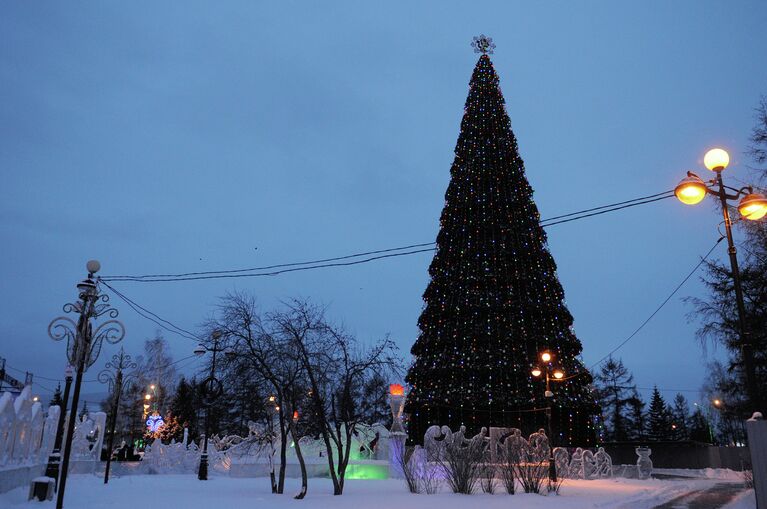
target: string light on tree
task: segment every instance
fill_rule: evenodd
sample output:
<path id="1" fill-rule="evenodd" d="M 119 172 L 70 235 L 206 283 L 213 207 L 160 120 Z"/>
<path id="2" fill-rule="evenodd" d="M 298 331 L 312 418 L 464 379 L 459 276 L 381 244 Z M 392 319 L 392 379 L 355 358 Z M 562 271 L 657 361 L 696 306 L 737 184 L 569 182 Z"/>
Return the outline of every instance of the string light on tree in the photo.
<path id="1" fill-rule="evenodd" d="M 550 352 L 564 370 L 553 418 L 564 435 L 560 445 L 594 445 L 595 436 L 593 415 L 598 412 L 589 387 L 591 377 L 578 358 L 583 348 L 572 330 L 573 319 L 564 303 L 564 292 L 556 274 L 556 265 L 548 250 L 539 215 L 499 87 L 499 79 L 489 57 L 495 47 L 490 37 L 479 35 L 471 43 L 480 56 L 473 73 L 440 222 L 436 253 L 429 269 L 430 281 L 423 295 L 425 306 L 418 322 L 420 333 L 411 351 L 415 359 L 405 380 L 411 385 L 406 404 L 410 438 L 419 442 L 430 425 L 466 426 L 468 433 L 477 433 L 482 426 L 521 427 L 526 434 L 540 428 L 545 419 L 531 372 L 541 351 Z"/>

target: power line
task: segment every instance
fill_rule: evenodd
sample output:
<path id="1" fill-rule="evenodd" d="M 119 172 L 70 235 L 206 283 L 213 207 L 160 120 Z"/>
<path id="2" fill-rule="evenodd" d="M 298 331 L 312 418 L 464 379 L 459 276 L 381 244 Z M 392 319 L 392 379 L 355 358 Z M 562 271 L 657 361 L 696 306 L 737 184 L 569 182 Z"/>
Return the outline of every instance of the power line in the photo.
<path id="1" fill-rule="evenodd" d="M 212 271 L 191 272 L 174 274 L 153 274 L 134 276 L 127 275 L 117 276 L 105 276 L 101 278 L 102 282 L 112 281 L 153 282 L 163 282 L 250 277 L 259 277 L 274 276 L 286 273 L 324 268 L 356 265 L 382 259 L 404 256 L 426 252 L 434 251 L 437 247 L 430 247 L 423 249 L 413 249 L 429 246 L 435 246 L 436 242 L 429 242 L 379 250 L 362 252 L 338 257 L 309 261 L 279 264 L 253 268 Z M 543 228 L 620 210 L 669 198 L 673 196 L 672 190 L 643 197 L 587 209 L 580 211 L 553 217 L 540 223 Z M 343 261 L 361 257 L 369 256 L 361 260 Z"/>
<path id="2" fill-rule="evenodd" d="M 138 304 L 107 283 L 100 279 L 100 282 L 127 304 L 139 315 L 153 322 L 165 330 L 196 342 L 202 341 L 201 339 L 193 333 L 186 330 L 161 317 Z"/>
<path id="3" fill-rule="evenodd" d="M 671 299 L 692 276 L 705 261 L 724 238 L 725 237 L 720 237 L 711 248 L 700 260 L 695 266 L 687 275 L 649 316 L 641 325 L 616 347 L 592 365 L 590 369 L 592 369 L 610 356 L 626 344 L 642 330 L 651 320 Z"/>

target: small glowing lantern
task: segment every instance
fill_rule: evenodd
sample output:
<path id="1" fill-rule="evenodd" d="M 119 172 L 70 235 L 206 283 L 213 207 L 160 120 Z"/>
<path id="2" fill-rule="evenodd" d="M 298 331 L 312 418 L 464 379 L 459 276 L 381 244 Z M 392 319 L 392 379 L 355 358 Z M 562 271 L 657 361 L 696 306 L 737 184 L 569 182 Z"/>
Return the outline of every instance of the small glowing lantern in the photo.
<path id="1" fill-rule="evenodd" d="M 557 371 L 554 371 L 553 375 L 555 379 L 560 380 L 564 377 L 564 372 L 560 370 L 555 370 Z"/>
<path id="2" fill-rule="evenodd" d="M 706 168 L 712 171 L 719 172 L 725 169 L 729 163 L 729 154 L 725 150 L 718 148 L 714 148 L 707 152 L 704 157 L 704 164 Z"/>
<path id="3" fill-rule="evenodd" d="M 145 400 L 147 400 L 147 401 L 151 399 L 151 395 L 149 394 L 145 394 Z"/>
<path id="4" fill-rule="evenodd" d="M 391 396 L 403 396 L 404 394 L 404 387 L 400 384 L 390 384 L 389 391 Z"/>
<path id="5" fill-rule="evenodd" d="M 674 190 L 676 197 L 683 203 L 689 205 L 694 205 L 703 200 L 706 195 L 707 189 L 705 184 L 701 178 L 689 172 L 687 177 L 681 180 Z"/>
<path id="6" fill-rule="evenodd" d="M 536 366 L 531 372 L 531 373 L 534 377 L 538 377 L 541 375 L 542 371 L 538 368 Z"/>
<path id="7" fill-rule="evenodd" d="M 759 193 L 750 193 L 742 199 L 738 207 L 740 214 L 745 218 L 751 220 L 757 220 L 767 215 L 767 198 L 763 195 Z"/>
<path id="8" fill-rule="evenodd" d="M 552 357 L 552 355 L 548 352 L 543 352 L 541 355 L 541 360 L 542 358 L 543 362 L 547 362 L 551 361 Z"/>

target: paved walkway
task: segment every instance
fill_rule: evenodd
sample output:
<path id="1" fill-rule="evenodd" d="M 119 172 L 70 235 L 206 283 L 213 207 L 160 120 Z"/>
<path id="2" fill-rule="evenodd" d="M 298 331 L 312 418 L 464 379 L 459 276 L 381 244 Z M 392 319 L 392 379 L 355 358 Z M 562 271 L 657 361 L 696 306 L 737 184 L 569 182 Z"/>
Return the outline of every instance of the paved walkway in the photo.
<path id="1" fill-rule="evenodd" d="M 661 505 L 657 506 L 652 509 L 717 509 L 723 507 L 732 500 L 740 492 L 745 489 L 741 483 L 718 483 L 708 489 L 696 490 L 675 498 Z"/>

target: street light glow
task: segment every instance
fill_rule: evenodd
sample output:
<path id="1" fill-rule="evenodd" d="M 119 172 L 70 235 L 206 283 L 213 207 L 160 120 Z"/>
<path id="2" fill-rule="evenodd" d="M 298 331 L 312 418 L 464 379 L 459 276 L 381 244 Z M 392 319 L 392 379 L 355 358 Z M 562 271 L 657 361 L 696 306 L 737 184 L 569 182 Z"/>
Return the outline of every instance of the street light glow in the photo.
<path id="1" fill-rule="evenodd" d="M 564 376 L 564 372 L 560 370 L 556 370 L 553 374 L 554 378 L 559 380 L 563 378 Z"/>
<path id="2" fill-rule="evenodd" d="M 681 180 L 674 190 L 676 197 L 683 203 L 689 205 L 695 205 L 704 199 L 706 194 L 706 186 L 702 179 L 690 172 L 687 177 Z"/>
<path id="3" fill-rule="evenodd" d="M 757 220 L 767 215 L 767 199 L 763 194 L 757 193 L 750 193 L 742 199 L 738 207 L 739 213 L 745 218 L 751 220 Z"/>
<path id="4" fill-rule="evenodd" d="M 538 368 L 534 368 L 531 372 L 531 373 L 534 377 L 538 377 L 541 375 L 542 371 Z"/>
<path id="5" fill-rule="evenodd" d="M 706 168 L 712 171 L 719 172 L 725 169 L 728 165 L 730 160 L 729 155 L 725 150 L 718 148 L 714 148 L 707 152 L 704 157 L 704 164 Z"/>
<path id="6" fill-rule="evenodd" d="M 549 362 L 551 360 L 552 356 L 549 352 L 543 352 L 541 355 L 541 359 L 545 362 Z"/>
<path id="7" fill-rule="evenodd" d="M 145 400 L 149 400 L 151 399 L 151 395 L 149 394 L 145 394 Z"/>

